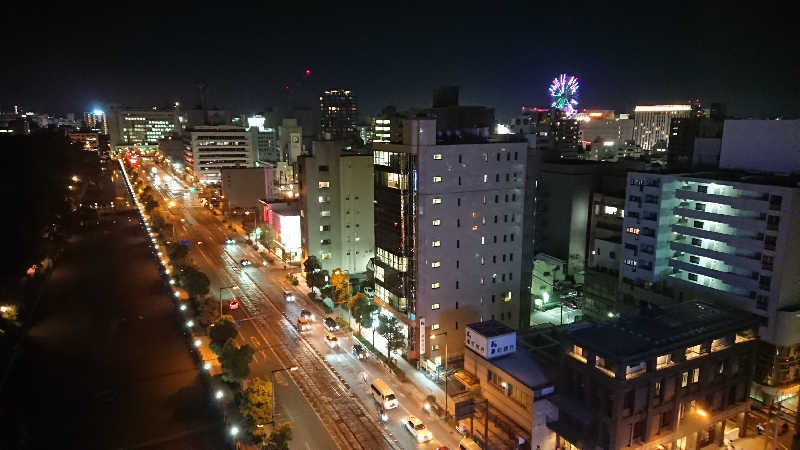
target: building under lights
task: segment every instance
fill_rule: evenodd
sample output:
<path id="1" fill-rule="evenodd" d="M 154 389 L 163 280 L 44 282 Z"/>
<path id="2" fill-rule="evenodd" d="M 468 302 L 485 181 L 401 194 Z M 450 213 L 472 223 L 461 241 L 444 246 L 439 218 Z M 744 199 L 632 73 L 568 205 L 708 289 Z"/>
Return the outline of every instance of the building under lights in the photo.
<path id="1" fill-rule="evenodd" d="M 356 126 L 358 122 L 358 110 L 356 100 L 351 90 L 337 89 L 332 90 L 326 90 L 319 96 L 320 104 L 320 130 L 321 136 L 325 139 L 351 139 L 357 137 Z"/>
<path id="2" fill-rule="evenodd" d="M 411 359 L 419 358 L 421 367 L 432 370 L 443 361 L 446 346 L 451 359 L 463 356 L 464 332 L 466 324 L 493 319 L 515 328 L 519 325 L 521 266 L 521 246 L 526 173 L 527 143 L 510 135 L 508 142 L 488 140 L 488 135 L 493 123 L 472 118 L 484 117 L 487 111 L 469 107 L 460 117 L 458 105 L 450 105 L 441 113 L 442 123 L 434 119 L 404 120 L 402 142 L 374 143 L 375 246 L 376 257 L 374 270 L 376 301 L 404 325 L 408 339 L 405 351 Z M 427 339 L 431 332 L 442 336 L 434 342 Z M 470 118 L 459 123 L 458 117 Z"/>
<path id="3" fill-rule="evenodd" d="M 190 136 L 190 151 L 186 151 L 185 160 L 186 171 L 191 181 L 206 184 L 217 184 L 221 182 L 221 168 L 254 167 L 254 158 L 251 136 L 243 127 L 230 126 L 198 126 L 187 130 Z"/>
<path id="4" fill-rule="evenodd" d="M 330 272 L 338 268 L 349 273 L 364 273 L 375 252 L 374 231 L 373 172 L 373 153 L 365 148 L 351 148 L 351 141 L 313 141 L 311 155 L 303 155 L 298 158 L 298 177 L 300 184 L 300 200 L 304 214 L 301 220 L 304 257 L 315 256 L 319 261 L 322 268 Z"/>
<path id="5" fill-rule="evenodd" d="M 84 112 L 84 116 L 83 120 L 86 127 L 92 130 L 96 130 L 103 134 L 108 134 L 109 130 L 108 123 L 108 119 L 104 111 L 96 109 L 91 112 Z"/>
<path id="6" fill-rule="evenodd" d="M 265 223 L 269 225 L 274 232 L 274 244 L 272 248 L 276 255 L 284 261 L 298 263 L 301 261 L 302 254 L 301 235 L 301 214 L 299 206 L 296 202 L 289 203 L 277 202 L 269 202 L 261 200 L 261 219 Z"/>
<path id="7" fill-rule="evenodd" d="M 557 418 L 546 424 L 557 436 L 556 448 L 572 450 L 601 448 L 643 450 L 648 449 L 681 450 L 721 447 L 746 433 L 746 415 L 750 405 L 748 393 L 754 366 L 758 320 L 746 313 L 703 302 L 689 302 L 667 308 L 645 311 L 635 316 L 626 316 L 598 323 L 585 323 L 568 329 L 563 335 L 561 365 L 556 381 L 556 395 L 549 398 L 558 408 Z"/>
<path id="8" fill-rule="evenodd" d="M 131 108 L 119 106 L 111 106 L 108 111 L 108 129 L 110 136 L 110 144 L 114 150 L 127 148 L 138 147 L 156 148 L 162 139 L 180 127 L 179 115 L 176 110 L 164 110 L 155 108 Z"/>
<path id="9" fill-rule="evenodd" d="M 641 148 L 649 151 L 662 150 L 666 151 L 670 136 L 672 118 L 689 117 L 693 115 L 692 105 L 687 104 L 683 105 L 668 105 L 636 106 L 634 110 L 634 121 L 633 138 L 636 144 Z"/>
<path id="10" fill-rule="evenodd" d="M 260 115 L 256 115 L 247 117 L 247 128 L 251 134 L 251 141 L 253 144 L 255 159 L 261 166 L 270 163 L 276 163 L 281 161 L 277 132 L 276 128 L 266 127 L 266 117 Z"/>
<path id="11" fill-rule="evenodd" d="M 611 161 L 616 160 L 623 147 L 633 139 L 634 120 L 615 116 L 614 111 L 604 110 L 590 110 L 577 114 L 576 119 L 579 125 L 581 140 L 585 145 L 590 145 L 591 149 L 585 159 L 600 161 Z"/>

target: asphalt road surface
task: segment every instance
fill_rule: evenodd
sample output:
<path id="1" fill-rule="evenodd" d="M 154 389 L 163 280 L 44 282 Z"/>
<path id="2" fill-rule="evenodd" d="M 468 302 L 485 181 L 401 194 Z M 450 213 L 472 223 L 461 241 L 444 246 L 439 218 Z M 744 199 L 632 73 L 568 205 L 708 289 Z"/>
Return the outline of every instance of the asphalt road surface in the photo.
<path id="1" fill-rule="evenodd" d="M 100 224 L 93 224 L 72 239 L 49 281 L 34 325 L 24 346 L 24 350 L 2 392 L 2 403 L 13 411 L 0 440 L 0 448 L 105 449 L 227 449 L 221 420 L 210 400 L 195 362 L 189 352 L 175 312 L 134 212 L 105 215 Z M 127 198 L 121 178 L 113 169 L 117 163 L 111 162 L 98 191 L 90 194 L 99 202 Z"/>

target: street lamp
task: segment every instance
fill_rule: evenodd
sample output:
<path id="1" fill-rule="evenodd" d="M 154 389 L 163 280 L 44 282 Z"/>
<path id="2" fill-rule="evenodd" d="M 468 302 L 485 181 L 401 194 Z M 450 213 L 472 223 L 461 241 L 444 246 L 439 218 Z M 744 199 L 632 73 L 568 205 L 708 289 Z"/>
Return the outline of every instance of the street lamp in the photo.
<path id="1" fill-rule="evenodd" d="M 215 398 L 218 400 L 222 399 L 224 395 L 224 394 L 222 390 L 217 390 L 215 394 Z"/>
<path id="2" fill-rule="evenodd" d="M 448 376 L 447 367 L 448 351 L 447 342 L 445 342 L 445 353 L 444 370 L 445 374 L 444 376 L 445 380 L 444 393 L 445 420 L 447 420 L 448 411 L 447 406 L 448 401 L 447 384 L 447 380 Z M 447 336 L 448 332 L 444 330 L 444 332 L 436 334 L 432 334 L 430 337 L 431 340 L 435 340 L 437 336 Z"/>
<path id="3" fill-rule="evenodd" d="M 225 286 L 219 288 L 219 315 L 221 318 L 222 312 L 222 304 L 223 300 L 222 293 L 224 289 L 229 289 L 233 293 L 234 290 L 239 290 L 239 286 Z M 234 297 L 235 299 L 235 294 Z"/>
<path id="4" fill-rule="evenodd" d="M 271 371 L 271 378 L 273 390 L 272 415 L 272 420 L 271 424 L 275 422 L 275 406 L 277 402 L 277 389 L 275 383 L 275 373 L 284 371 L 291 372 L 298 370 L 298 366 L 291 366 L 289 367 L 285 367 L 277 369 Z"/>

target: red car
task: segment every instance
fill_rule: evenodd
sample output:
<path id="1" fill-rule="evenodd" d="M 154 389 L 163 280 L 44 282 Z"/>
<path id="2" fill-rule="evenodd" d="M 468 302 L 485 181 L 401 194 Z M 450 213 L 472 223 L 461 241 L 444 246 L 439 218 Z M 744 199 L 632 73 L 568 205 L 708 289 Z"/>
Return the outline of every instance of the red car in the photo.
<path id="1" fill-rule="evenodd" d="M 229 302 L 228 304 L 229 310 L 234 310 L 239 309 L 240 305 L 240 301 L 238 299 L 234 299 L 230 301 Z"/>

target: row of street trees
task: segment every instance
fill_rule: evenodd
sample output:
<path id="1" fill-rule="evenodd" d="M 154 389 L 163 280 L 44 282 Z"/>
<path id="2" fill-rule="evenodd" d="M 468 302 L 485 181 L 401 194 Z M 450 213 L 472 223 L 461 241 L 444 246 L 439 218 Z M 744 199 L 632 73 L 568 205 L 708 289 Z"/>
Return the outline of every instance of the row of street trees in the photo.
<path id="1" fill-rule="evenodd" d="M 377 314 L 377 326 L 375 326 L 375 317 L 381 307 L 361 292 L 352 295 L 352 287 L 348 274 L 339 269 L 334 269 L 332 276 L 322 269 L 321 265 L 315 256 L 310 256 L 303 265 L 307 286 L 317 290 L 324 296 L 330 297 L 334 305 L 346 308 L 358 326 L 357 334 L 361 336 L 361 328 L 372 328 L 374 341 L 374 332 L 383 336 L 387 342 L 387 355 L 391 355 L 393 351 L 404 347 L 405 339 L 400 322 L 393 316 L 382 314 Z M 392 363 L 391 356 L 388 361 Z"/>

